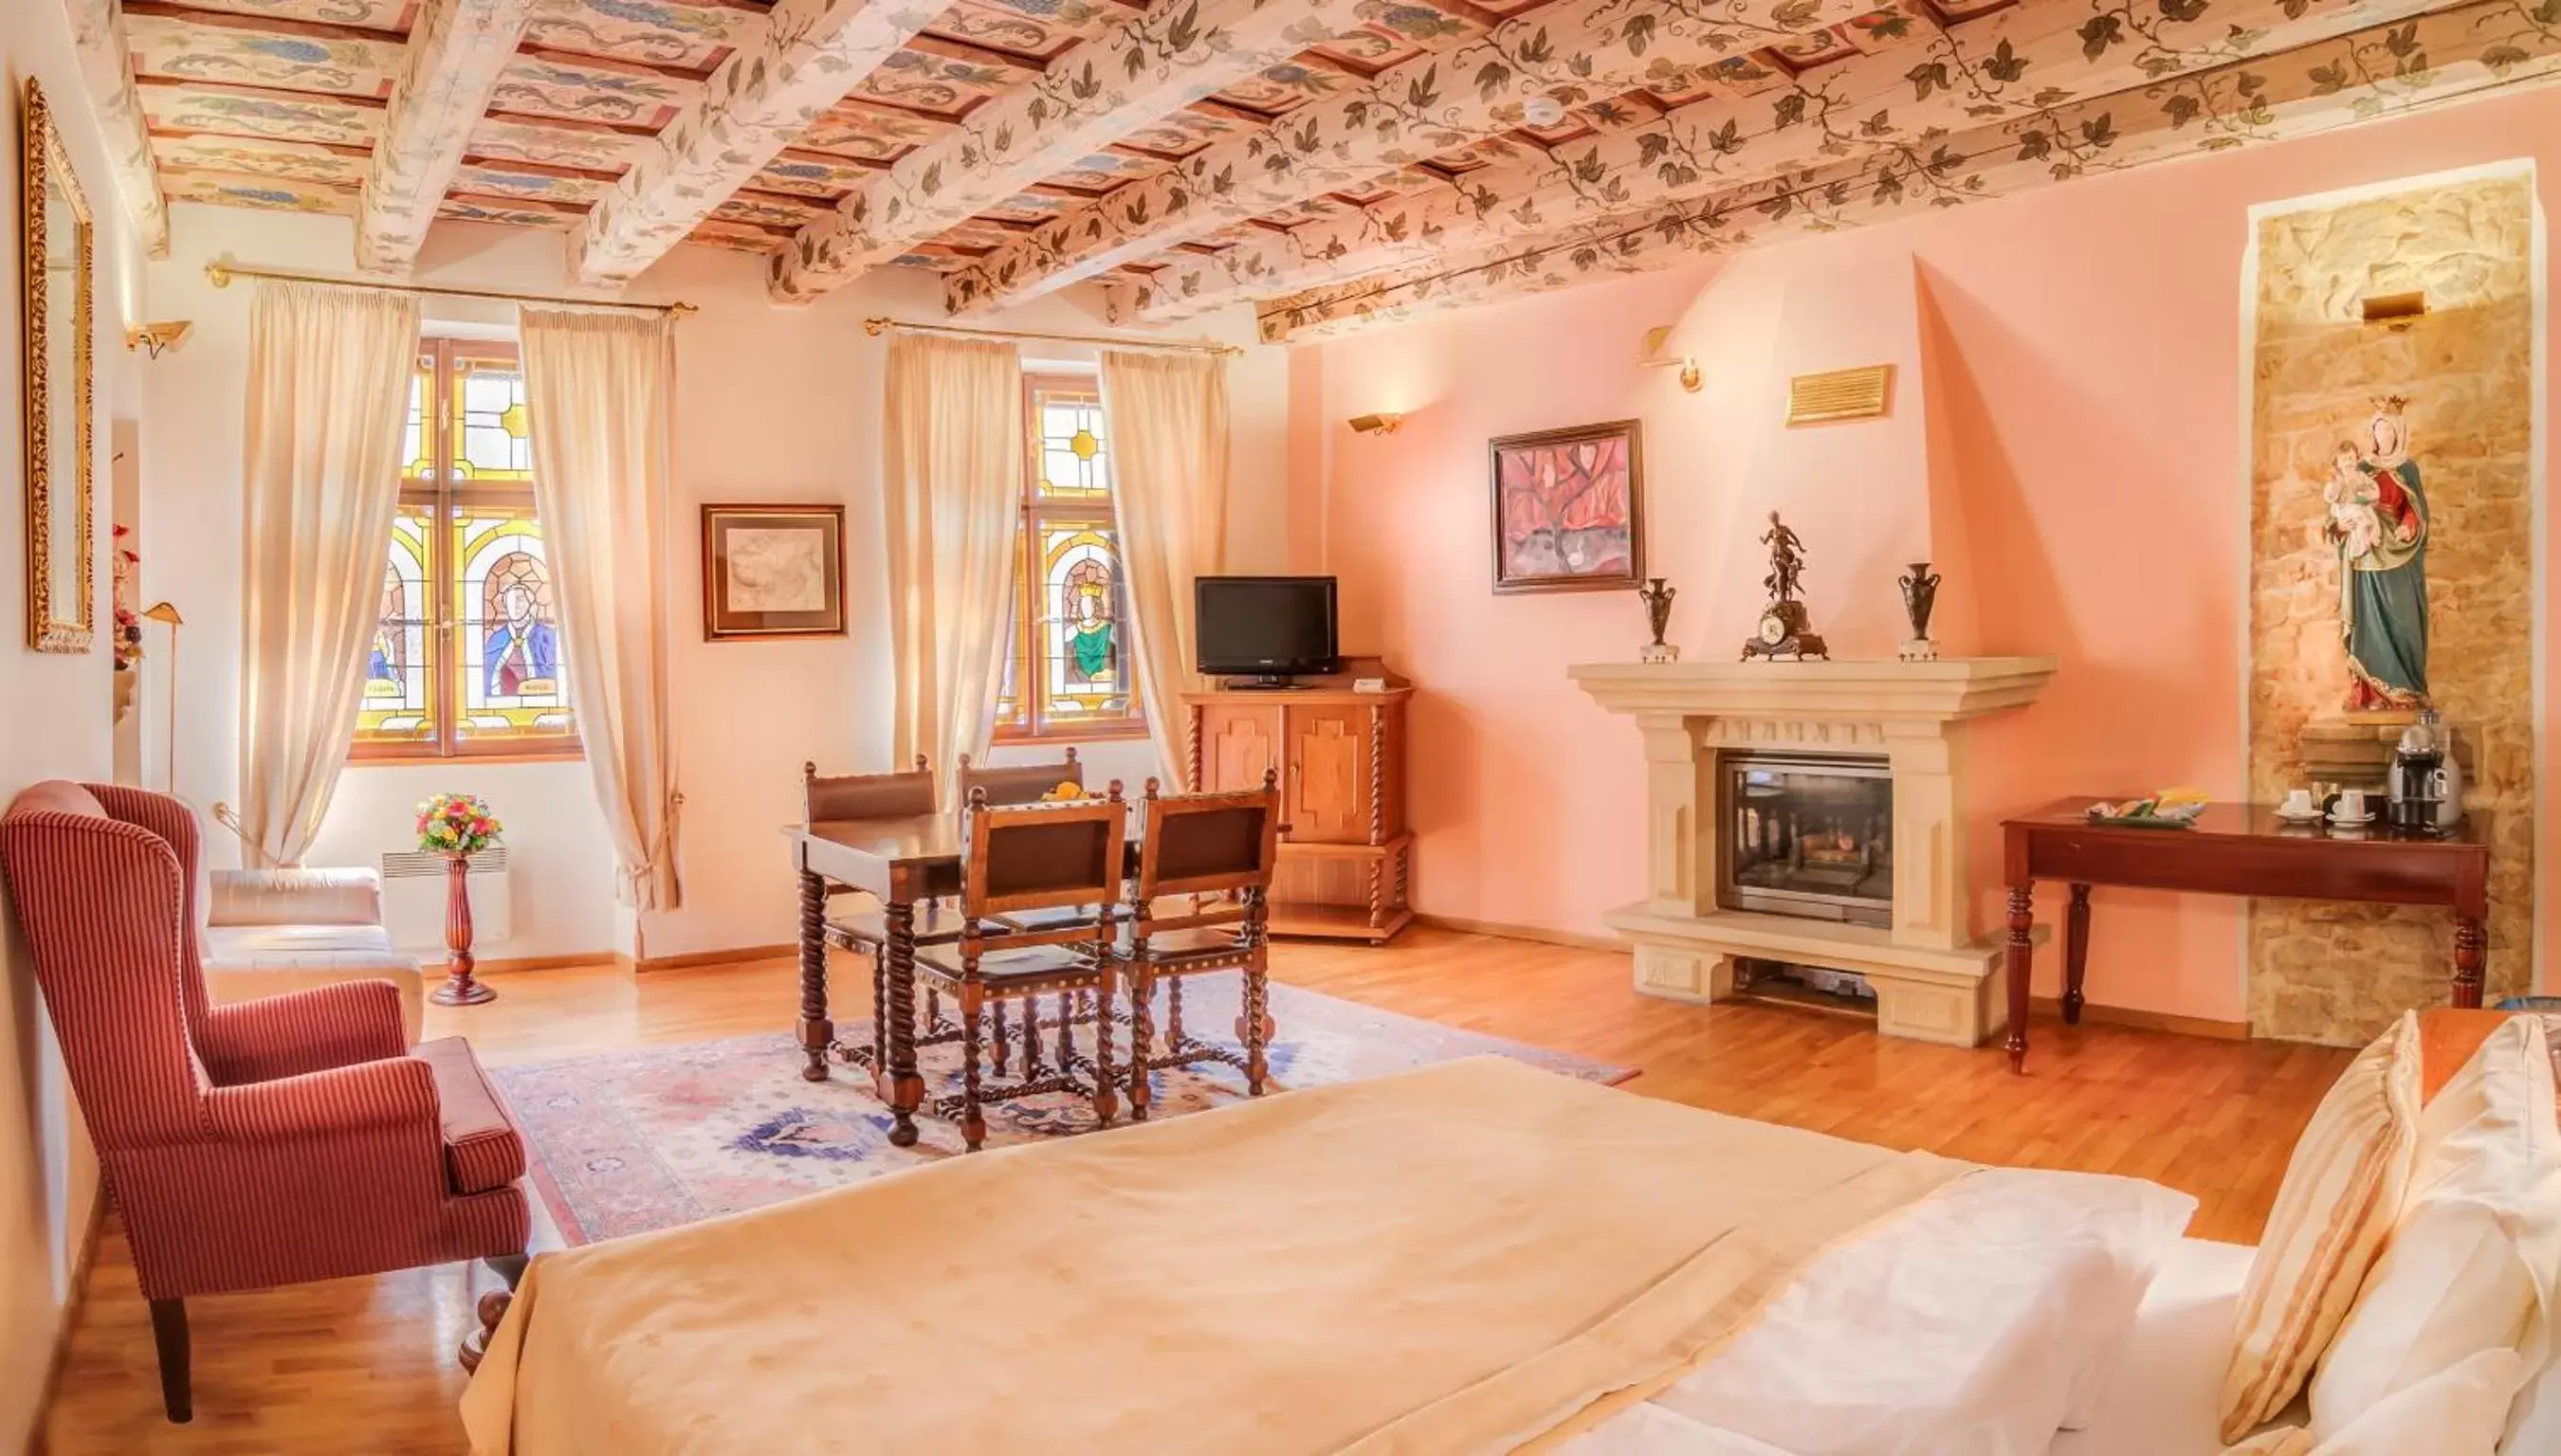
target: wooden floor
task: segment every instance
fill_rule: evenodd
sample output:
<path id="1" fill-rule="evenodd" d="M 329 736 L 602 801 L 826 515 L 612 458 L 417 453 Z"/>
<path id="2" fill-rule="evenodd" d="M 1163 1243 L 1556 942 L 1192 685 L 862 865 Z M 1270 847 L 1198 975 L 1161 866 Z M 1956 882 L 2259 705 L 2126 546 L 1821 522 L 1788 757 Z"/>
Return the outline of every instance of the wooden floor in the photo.
<path id="1" fill-rule="evenodd" d="M 1860 1022 L 1817 1012 L 1743 1005 L 1689 1007 L 1633 994 L 1626 956 L 1416 928 L 1387 949 L 1286 944 L 1275 956 L 1279 979 L 1372 1005 L 1642 1068 L 1629 1090 L 1900 1148 L 1924 1149 L 1981 1162 L 2123 1173 L 2169 1183 L 2203 1201 L 2192 1234 L 2254 1242 L 2295 1137 L 2348 1053 L 2309 1047 L 2213 1041 L 2104 1027 L 2039 1026 L 2028 1076 L 2012 1078 L 1996 1050 L 1966 1052 L 1878 1038 Z M 463 1452 L 454 1403 L 464 1383 L 450 1357 L 470 1305 L 469 1270 L 450 1267 L 189 1301 L 196 1351 L 196 1421 L 174 1428 L 161 1419 L 148 1320 L 122 1237 L 109 1223 L 47 1431 L 53 1453 L 282 1453 L 318 1456 Z M 607 966 L 494 977 L 502 998 L 481 1008 L 428 1011 L 428 1035 L 467 1034 L 489 1062 L 536 1060 L 643 1043 L 696 1041 L 789 1026 L 796 998 L 790 965 L 772 961 L 632 976 Z"/>

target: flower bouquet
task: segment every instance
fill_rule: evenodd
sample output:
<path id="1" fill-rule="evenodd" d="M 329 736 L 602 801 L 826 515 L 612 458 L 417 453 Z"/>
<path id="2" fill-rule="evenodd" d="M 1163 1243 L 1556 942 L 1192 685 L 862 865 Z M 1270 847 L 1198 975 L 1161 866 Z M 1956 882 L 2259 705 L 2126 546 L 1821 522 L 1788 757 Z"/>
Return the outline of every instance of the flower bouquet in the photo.
<path id="1" fill-rule="evenodd" d="M 480 797 L 467 794 L 438 794 L 420 803 L 417 825 L 421 850 L 450 856 L 470 856 L 499 843 L 503 827 Z"/>

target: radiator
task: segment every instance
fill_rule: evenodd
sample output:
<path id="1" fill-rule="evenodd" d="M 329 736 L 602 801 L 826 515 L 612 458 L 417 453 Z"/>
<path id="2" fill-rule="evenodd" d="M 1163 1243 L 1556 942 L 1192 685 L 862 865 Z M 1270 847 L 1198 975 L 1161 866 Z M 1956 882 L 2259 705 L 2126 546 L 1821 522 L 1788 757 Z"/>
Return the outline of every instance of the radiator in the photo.
<path id="1" fill-rule="evenodd" d="M 404 949 L 443 947 L 448 874 L 443 855 L 415 851 L 384 852 L 380 860 L 385 929 L 395 945 Z M 507 850 L 498 846 L 473 855 L 467 877 L 476 947 L 507 939 L 512 928 Z"/>

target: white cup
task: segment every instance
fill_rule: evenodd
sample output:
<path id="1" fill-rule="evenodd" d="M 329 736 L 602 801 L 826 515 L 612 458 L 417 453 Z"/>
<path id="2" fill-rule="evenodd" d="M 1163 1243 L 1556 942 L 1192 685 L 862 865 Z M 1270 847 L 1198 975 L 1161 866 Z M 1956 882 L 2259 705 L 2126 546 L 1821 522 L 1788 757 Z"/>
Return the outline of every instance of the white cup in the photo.
<path id="1" fill-rule="evenodd" d="M 2309 788 L 2296 788 L 2289 791 L 2280 812 L 2292 817 L 2307 817 L 2313 810 L 2312 796 Z"/>
<path id="2" fill-rule="evenodd" d="M 2349 788 L 2340 791 L 2334 813 L 2338 819 L 2352 821 L 2368 817 L 2365 792 L 2361 789 Z"/>

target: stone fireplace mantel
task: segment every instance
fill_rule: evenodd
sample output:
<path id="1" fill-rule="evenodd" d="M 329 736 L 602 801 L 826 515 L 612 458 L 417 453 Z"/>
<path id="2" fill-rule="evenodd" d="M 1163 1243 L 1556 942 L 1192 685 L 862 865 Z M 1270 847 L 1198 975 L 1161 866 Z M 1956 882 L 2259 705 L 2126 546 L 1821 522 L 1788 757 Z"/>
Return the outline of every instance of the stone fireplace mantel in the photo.
<path id="1" fill-rule="evenodd" d="M 1681 999 L 1716 1000 L 1733 993 L 1735 957 L 1766 958 L 1858 973 L 1877 990 L 1882 1033 L 1973 1046 L 2006 1027 L 1999 943 L 1971 938 L 1963 816 L 1966 720 L 2031 704 L 2057 669 L 2048 656 L 1899 661 L 1603 663 L 1574 666 L 1569 673 L 1602 707 L 1636 718 L 1647 762 L 1647 897 L 1604 917 L 1634 945 L 1637 990 Z M 1875 927 L 1720 906 L 1717 891 L 1726 840 L 1717 812 L 1719 754 L 1739 750 L 1867 755 L 1885 760 L 1893 781 L 1891 926 Z"/>

